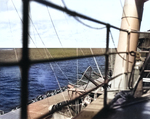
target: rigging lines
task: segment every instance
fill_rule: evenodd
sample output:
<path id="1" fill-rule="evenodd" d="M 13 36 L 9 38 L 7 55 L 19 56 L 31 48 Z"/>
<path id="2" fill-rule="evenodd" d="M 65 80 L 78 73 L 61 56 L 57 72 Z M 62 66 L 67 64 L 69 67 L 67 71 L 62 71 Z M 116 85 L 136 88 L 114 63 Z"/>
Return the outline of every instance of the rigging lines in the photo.
<path id="1" fill-rule="evenodd" d="M 74 19 L 85 26 L 90 28 L 93 29 L 100 30 L 106 28 L 106 27 L 99 28 L 91 26 L 87 24 L 86 24 L 79 19 L 80 18 L 74 17 Z M 68 9 L 64 1 L 65 0 L 61 0 L 66 10 L 67 9 Z"/>
<path id="2" fill-rule="evenodd" d="M 15 55 L 17 62 L 19 61 L 17 53 L 16 48 L 13 48 L 14 50 Z M 11 29 L 10 18 L 9 21 L 9 25 L 11 33 L 12 33 L 12 27 Z M 8 10 L 8 4 L 7 6 L 7 12 Z M 15 9 L 16 9 L 16 8 L 15 7 Z"/>
<path id="3" fill-rule="evenodd" d="M 63 47 L 63 46 L 60 39 L 56 29 L 54 24 L 49 10 L 47 6 L 47 8 L 48 14 L 52 24 L 55 31 L 57 37 L 61 46 Z"/>
<path id="4" fill-rule="evenodd" d="M 48 56 L 46 52 L 47 51 L 50 57 L 53 58 L 51 54 L 47 48 L 46 47 L 46 46 L 39 33 L 33 22 L 33 21 L 29 15 L 29 18 L 31 22 L 39 37 L 41 41 L 45 48 L 44 49 L 46 57 L 48 58 Z M 21 21 L 22 22 L 23 22 L 21 17 L 20 16 L 18 11 L 17 8 L 16 8 L 14 3 L 13 0 L 11 0 L 12 3 L 15 9 L 15 10 L 17 13 Z M 59 68 L 62 73 L 68 81 L 69 83 L 69 79 L 62 70 L 59 65 L 55 62 Z M 62 45 L 61 41 L 60 40 L 54 25 L 52 19 L 51 20 L 51 21 L 56 32 L 56 33 L 61 45 Z M 30 35 L 28 34 L 30 38 L 36 47 L 37 48 L 38 48 L 35 42 L 34 41 Z M 44 55 L 40 53 L 42 52 L 38 52 L 42 55 Z M 40 51 L 38 49 L 36 50 Z M 16 50 L 15 53 L 16 55 Z M 49 11 L 48 10 L 48 12 L 49 12 Z M 49 14 L 50 16 L 50 13 Z M 51 19 L 51 16 L 50 17 Z"/>
<path id="5" fill-rule="evenodd" d="M 13 0 L 10 1 L 12 2 L 14 9 L 15 7 L 15 10 L 21 22 L 23 23 L 23 21 L 19 14 L 19 13 L 13 1 Z M 36 44 L 30 35 L 29 33 L 28 35 L 35 46 L 37 49 L 37 45 Z M 29 17 L 31 20 L 32 23 L 32 20 L 29 15 Z M 40 51 L 39 53 L 42 55 Z M 38 49 L 38 51 L 39 51 L 39 50 Z"/>
<path id="6" fill-rule="evenodd" d="M 75 17 L 80 17 L 80 18 L 88 20 L 96 23 L 104 25 L 108 25 L 108 23 L 103 22 L 93 18 L 89 17 L 85 15 L 83 15 L 74 11 L 67 9 L 65 9 L 65 8 L 52 3 L 52 2 L 37 0 L 31 0 L 42 4 L 53 8 L 59 10 L 63 12 L 65 12 L 70 15 L 74 17 L 77 16 Z M 126 32 L 129 32 L 127 30 L 118 28 L 118 27 L 111 25 L 109 26 L 111 27 L 118 30 Z"/>
<path id="7" fill-rule="evenodd" d="M 123 15 L 124 13 L 128 26 L 130 27 L 129 21 L 128 20 L 126 16 L 126 14 L 123 7 L 121 0 L 120 1 L 120 3 L 123 10 Z"/>
<path id="8" fill-rule="evenodd" d="M 130 61 L 129 60 L 124 58 L 124 57 L 121 56 L 116 47 L 115 44 L 111 31 L 110 29 L 110 33 L 113 44 L 115 48 L 117 54 L 124 60 L 130 63 L 134 63 Z M 128 52 L 127 51 L 127 53 L 128 53 Z M 130 52 L 129 51 L 129 53 L 130 53 Z"/>
<path id="9" fill-rule="evenodd" d="M 33 22 L 30 16 L 28 15 L 29 18 L 31 22 L 39 37 L 44 46 L 45 48 L 46 46 L 40 35 Z M 62 90 L 60 86 L 60 84 L 56 75 L 53 67 L 51 63 L 49 63 L 50 66 L 54 74 L 56 80 L 60 89 L 61 90 Z M 47 53 L 48 52 L 51 58 L 52 58 L 52 56 L 46 47 L 45 49 L 44 47 L 45 54 L 48 60 L 49 58 Z M 61 69 L 59 65 L 55 62 L 57 66 L 58 66 L 60 70 L 67 80 L 69 83 L 69 79 Z M 12 0 L 11 0 L 15 9 L 15 10 L 17 13 L 22 23 L 23 23 L 23 21 L 19 14 L 17 9 L 16 8 Z M 37 47 L 34 41 L 30 35 L 28 33 L 28 35 L 31 39 L 35 46 Z M 65 97 L 64 96 L 62 92 L 62 94 L 65 101 L 66 101 Z M 52 23 L 54 28 L 55 28 L 53 23 L 51 19 L 51 21 Z M 59 38 L 60 44 L 61 42 Z M 16 55 L 16 51 L 15 49 L 15 53 Z M 71 113 L 69 109 L 70 115 Z M 46 53 L 46 49 L 47 51 Z M 50 16 L 50 13 L 49 14 Z M 55 30 L 56 32 L 56 29 Z M 58 37 L 58 34 L 57 35 Z M 48 102 L 49 104 L 49 101 Z"/>
<path id="10" fill-rule="evenodd" d="M 109 55 L 109 54 L 105 53 L 105 55 Z M 28 63 L 31 63 L 31 62 L 28 62 Z M 108 50 L 108 47 L 107 50 Z M 108 24 L 107 25 L 108 26 Z M 48 56 L 48 55 L 46 54 Z M 107 80 L 106 81 L 107 81 Z M 107 82 L 106 82 L 107 83 Z"/>

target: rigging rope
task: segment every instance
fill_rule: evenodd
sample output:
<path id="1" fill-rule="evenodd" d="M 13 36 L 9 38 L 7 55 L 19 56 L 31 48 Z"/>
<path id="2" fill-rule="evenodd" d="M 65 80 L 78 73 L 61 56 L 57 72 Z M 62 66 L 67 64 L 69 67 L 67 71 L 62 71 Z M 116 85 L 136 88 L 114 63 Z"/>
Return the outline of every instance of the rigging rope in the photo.
<path id="1" fill-rule="evenodd" d="M 49 10 L 47 6 L 47 8 L 48 14 L 52 24 L 57 37 L 61 46 L 63 47 L 63 46 L 60 39 L 56 29 L 54 24 Z"/>
<path id="2" fill-rule="evenodd" d="M 52 3 L 52 2 L 37 0 L 31 0 L 36 2 L 39 3 L 40 3 L 47 6 L 54 8 L 63 12 L 65 12 L 70 15 L 74 17 L 76 16 L 81 18 L 84 19 L 94 22 L 99 24 L 106 25 L 107 25 L 109 24 L 95 19 L 81 14 L 74 11 L 68 10 L 70 9 L 65 9 L 65 8 Z M 128 32 L 128 30 L 122 29 L 112 25 L 109 25 L 109 26 L 113 28 L 121 31 Z"/>
<path id="3" fill-rule="evenodd" d="M 123 12 L 125 16 L 128 26 L 130 27 L 129 21 L 128 20 L 126 16 L 126 14 L 123 7 L 121 0 L 120 1 L 120 3 L 123 10 Z"/>
<path id="4" fill-rule="evenodd" d="M 49 50 L 46 48 L 46 46 L 39 33 L 38 33 L 38 30 L 36 28 L 32 20 L 31 17 L 29 17 L 30 18 L 31 22 L 33 24 L 33 26 L 35 29 L 43 45 L 44 45 L 45 48 L 44 48 L 44 52 L 45 52 L 46 56 L 49 59 L 49 58 L 46 52 L 47 51 L 51 58 L 53 58 L 50 52 L 49 52 Z M 68 81 L 69 82 L 69 78 L 65 75 L 65 73 L 61 70 L 60 66 L 55 61 L 55 63 L 58 67 L 62 73 Z M 58 33 L 57 35 L 59 39 Z M 60 38 L 59 41 L 60 41 L 60 43 L 61 43 Z M 49 14 L 50 15 L 50 14 Z M 57 33 L 57 32 L 56 33 Z M 62 45 L 62 44 L 61 44 Z"/>
<path id="5" fill-rule="evenodd" d="M 75 19 L 82 24 L 88 27 L 94 29 L 98 29 L 96 30 L 107 28 L 105 27 L 99 28 L 93 27 L 84 23 L 76 17 L 73 18 Z M 103 77 L 100 70 L 97 62 L 95 57 L 93 57 L 96 65 L 101 76 L 103 79 Z M 67 8 L 67 7 L 64 1 L 65 0 L 61 0 L 65 8 L 66 10 Z M 93 56 L 93 52 L 90 47 L 90 50 Z"/>
<path id="6" fill-rule="evenodd" d="M 10 1 L 12 2 L 14 9 L 15 7 L 15 10 L 18 16 L 22 23 L 23 23 L 23 21 L 19 14 L 19 13 L 13 1 L 13 0 Z M 28 35 L 33 43 L 36 47 L 37 49 L 37 45 L 36 44 L 30 35 L 28 33 Z M 39 50 L 37 51 L 42 55 L 43 55 Z"/>
<path id="7" fill-rule="evenodd" d="M 51 63 L 49 63 L 50 66 L 52 70 L 56 80 L 58 84 L 59 88 L 61 91 L 61 93 L 65 101 L 67 101 L 67 99 L 66 99 L 62 90 L 59 82 L 55 72 L 53 67 Z M 72 115 L 70 109 L 68 105 L 67 107 L 69 111 L 70 115 Z"/>
<path id="8" fill-rule="evenodd" d="M 78 19 L 77 17 L 74 17 L 74 19 L 80 23 L 90 28 L 92 28 L 92 29 L 100 30 L 106 28 L 107 27 L 97 28 L 84 23 L 84 22 L 81 21 L 80 19 Z M 102 78 L 104 77 L 102 75 L 95 57 L 93 57 L 96 65 L 97 66 L 98 70 Z M 61 0 L 66 10 L 67 9 L 67 7 L 65 3 L 64 0 Z M 82 54 L 84 55 L 84 52 L 81 50 Z M 91 47 L 90 50 L 93 56 L 93 52 L 91 51 Z M 81 49 L 81 48 L 80 49 Z M 82 79 L 82 78 L 81 79 Z"/>
<path id="9" fill-rule="evenodd" d="M 83 55 L 84 57 L 85 55 L 85 54 L 82 49 L 81 47 L 80 50 Z M 88 59 L 86 58 L 87 61 L 90 67 L 90 63 Z"/>
<path id="10" fill-rule="evenodd" d="M 74 19 L 83 25 L 92 29 L 101 30 L 105 28 L 107 27 L 103 27 L 99 28 L 91 26 L 87 24 L 86 24 L 76 17 L 74 17 Z"/>
<path id="11" fill-rule="evenodd" d="M 16 48 L 13 48 L 14 50 L 15 55 L 17 62 L 19 61 L 18 58 L 16 50 Z M 9 25 L 11 33 L 12 33 L 12 28 L 10 23 L 10 19 L 7 21 L 9 21 Z M 8 4 L 7 6 L 7 12 L 8 10 Z M 14 40 L 13 37 L 12 39 Z"/>
<path id="12" fill-rule="evenodd" d="M 76 16 L 75 14 L 74 16 Z M 113 27 L 111 26 L 111 27 Z M 37 1 L 37 0 L 36 0 Z M 52 68 L 53 68 L 53 67 Z M 59 83 L 59 82 L 58 82 Z M 59 84 L 60 85 L 60 84 Z M 101 85 L 102 86 L 102 85 Z M 98 87 L 98 86 L 97 86 Z"/>
<path id="13" fill-rule="evenodd" d="M 111 38 L 116 51 L 116 52 L 120 57 L 121 58 L 126 61 L 130 63 L 134 63 L 130 61 L 121 56 L 116 47 L 115 44 L 111 31 L 110 29 Z"/>
<path id="14" fill-rule="evenodd" d="M 104 79 L 99 67 L 97 61 L 95 57 L 93 57 L 94 60 L 98 70 L 102 78 L 103 79 Z M 90 50 L 93 56 L 93 54 L 94 54 L 91 48 L 90 49 Z"/>
<path id="15" fill-rule="evenodd" d="M 51 54 L 50 51 L 46 48 L 46 46 L 43 40 L 42 39 L 41 37 L 37 30 L 35 27 L 34 23 L 33 22 L 30 16 L 30 19 L 37 33 L 38 33 L 38 35 L 43 45 L 44 45 L 45 48 L 44 48 L 44 52 L 45 52 L 46 56 L 49 59 L 48 55 L 47 55 L 47 52 L 48 52 L 48 53 L 50 57 L 53 58 L 53 56 Z M 62 70 L 59 65 L 55 61 L 55 64 L 57 65 L 61 72 L 62 72 L 63 75 L 65 76 L 65 78 L 68 80 L 68 82 L 70 82 L 69 79 Z M 48 51 L 46 52 L 46 51 Z"/>
<path id="16" fill-rule="evenodd" d="M 52 64 L 50 62 L 50 66 L 54 74 L 55 78 L 62 93 L 61 93 L 65 101 L 67 100 L 65 98 L 62 90 L 58 80 L 53 68 Z M 29 17 L 29 18 L 32 24 L 38 35 L 41 40 L 41 41 L 45 47 L 45 44 L 42 39 L 39 33 L 38 32 L 38 31 L 35 26 L 30 16 Z M 49 59 L 48 54 L 47 56 L 46 50 L 47 50 L 51 58 L 52 56 L 48 50 L 47 48 L 44 48 L 45 53 L 47 58 Z M 61 41 L 60 40 L 54 25 L 52 19 L 51 20 L 56 33 L 61 45 L 62 45 Z M 55 62 L 61 71 L 68 81 L 69 82 L 68 78 L 61 69 L 59 65 Z M 11 0 L 16 11 L 21 21 L 23 22 L 14 4 L 12 0 Z M 36 47 L 37 47 L 35 43 L 31 37 L 30 34 L 29 36 Z M 49 104 L 50 104 L 49 100 L 47 100 Z M 15 49 L 15 54 L 16 54 L 16 50 Z M 18 58 L 16 55 L 17 60 L 18 60 Z M 70 115 L 71 113 L 69 109 Z M 50 16 L 50 13 L 49 14 Z M 50 17 L 51 19 L 51 16 Z"/>
<path id="17" fill-rule="evenodd" d="M 86 24 L 76 17 L 74 17 L 74 19 L 83 25 L 92 29 L 100 30 L 106 28 L 106 27 L 99 28 L 91 26 L 87 24 Z M 65 3 L 64 0 L 61 0 L 66 10 L 67 8 L 68 10 L 68 8 Z"/>

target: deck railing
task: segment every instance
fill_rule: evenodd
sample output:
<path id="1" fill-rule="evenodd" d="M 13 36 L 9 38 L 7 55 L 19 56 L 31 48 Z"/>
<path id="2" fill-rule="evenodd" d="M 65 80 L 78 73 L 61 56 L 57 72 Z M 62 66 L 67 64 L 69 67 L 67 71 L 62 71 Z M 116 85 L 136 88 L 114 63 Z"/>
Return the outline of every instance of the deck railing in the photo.
<path id="1" fill-rule="evenodd" d="M 28 74 L 30 65 L 38 63 L 52 62 L 55 61 L 55 62 L 65 60 L 77 59 L 81 58 L 97 56 L 105 56 L 105 82 L 91 90 L 87 92 L 82 95 L 83 96 L 87 95 L 88 93 L 102 86 L 104 87 L 104 106 L 107 106 L 107 87 L 109 82 L 117 77 L 122 75 L 126 73 L 130 73 L 133 74 L 130 72 L 124 72 L 113 77 L 109 79 L 107 78 L 108 74 L 109 60 L 108 60 L 110 55 L 123 54 L 129 54 L 135 56 L 135 52 L 117 52 L 117 49 L 116 52 L 111 52 L 110 54 L 109 49 L 110 29 L 112 28 L 120 31 L 125 32 L 129 35 L 131 33 L 138 33 L 137 31 L 133 31 L 129 32 L 128 30 L 118 28 L 114 26 L 100 21 L 87 16 L 81 14 L 70 10 L 66 8 L 62 7 L 59 6 L 47 1 L 43 0 L 32 0 L 32 2 L 36 2 L 47 6 L 58 10 L 70 15 L 70 16 L 77 17 L 88 20 L 92 22 L 106 26 L 106 50 L 104 54 L 96 55 L 77 56 L 64 58 L 58 58 L 43 60 L 30 60 L 29 57 L 29 52 L 28 48 L 29 48 L 28 44 L 29 30 L 29 4 L 30 0 L 23 0 L 23 22 L 22 26 L 23 30 L 22 41 L 22 57 L 20 61 L 18 62 L 0 62 L 0 66 L 19 66 L 21 70 L 21 79 L 22 77 L 21 84 L 21 119 L 27 119 L 28 115 L 27 113 L 28 95 Z M 38 118 L 43 118 L 50 114 L 51 114 L 58 110 L 59 109 L 55 110 L 54 110 L 49 113 L 45 114 Z M 73 102 L 73 101 L 78 99 L 82 97 L 80 96 L 70 101 L 66 104 L 62 106 L 65 106 Z M 126 60 L 125 58 L 124 60 Z"/>

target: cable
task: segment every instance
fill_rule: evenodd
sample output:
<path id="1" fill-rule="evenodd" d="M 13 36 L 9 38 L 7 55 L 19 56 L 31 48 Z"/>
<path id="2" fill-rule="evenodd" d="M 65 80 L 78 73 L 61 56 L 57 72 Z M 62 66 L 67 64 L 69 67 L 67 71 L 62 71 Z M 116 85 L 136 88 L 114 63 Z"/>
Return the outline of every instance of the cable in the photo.
<path id="1" fill-rule="evenodd" d="M 48 56 L 46 52 L 47 51 L 51 58 L 54 58 L 52 56 L 48 49 L 47 49 L 45 44 L 44 41 L 42 39 L 39 33 L 38 33 L 38 30 L 36 28 L 32 20 L 31 17 L 29 17 L 32 23 L 34 28 L 34 27 L 43 45 L 44 45 L 45 48 L 44 48 L 45 53 L 48 59 Z M 60 66 L 55 61 L 56 64 L 64 76 L 65 76 L 65 78 L 68 80 L 69 83 L 69 78 L 64 74 L 64 72 L 61 70 Z M 59 40 L 61 44 L 60 38 Z M 57 32 L 56 33 L 57 33 Z M 58 37 L 59 38 L 59 37 Z M 62 45 L 62 44 L 61 45 Z"/>
<path id="2" fill-rule="evenodd" d="M 97 61 L 95 57 L 93 57 L 94 60 L 96 65 L 101 77 L 103 78 L 101 79 L 104 79 L 99 67 Z M 93 56 L 93 54 L 94 54 L 91 48 L 90 49 L 90 50 Z"/>
<path id="3" fill-rule="evenodd" d="M 52 64 L 50 62 L 49 64 L 54 74 L 56 80 L 60 89 L 61 90 L 62 90 L 59 83 L 58 79 L 53 68 Z M 62 47 L 62 44 L 60 40 L 55 27 L 52 20 L 49 10 L 48 11 L 49 15 L 52 23 L 55 30 L 55 32 L 58 38 L 61 45 Z M 29 17 L 35 29 L 38 34 L 39 38 L 40 36 L 41 41 L 45 47 L 46 47 L 46 46 L 40 35 L 37 30 L 31 18 Z M 51 58 L 52 58 L 52 56 L 48 50 L 47 48 L 44 48 L 45 53 L 47 58 L 49 59 L 48 54 L 47 56 L 46 50 L 47 50 Z M 65 101 L 67 100 L 65 98 L 62 92 L 62 95 Z M 70 115 L 71 113 L 69 109 Z M 58 65 L 56 62 L 57 66 L 58 66 Z M 68 78 L 65 79 L 69 80 L 68 79 Z M 66 75 L 64 76 L 66 77 Z M 48 8 L 47 7 L 47 9 L 48 9 Z M 59 68 L 60 70 L 60 67 Z M 61 71 L 62 73 L 62 70 Z M 63 74 L 64 74 L 64 73 L 63 72 Z M 49 101 L 48 100 L 48 102 L 49 102 Z"/>
<path id="4" fill-rule="evenodd" d="M 23 24 L 23 21 L 19 14 L 19 13 L 13 1 L 14 0 L 11 0 L 12 3 L 14 8 L 15 8 L 16 14 L 17 12 L 19 19 L 20 17 L 20 19 Z M 37 49 L 37 45 L 36 44 L 30 35 L 28 33 L 28 35 L 33 43 L 36 47 Z M 42 55 L 40 51 L 39 53 Z M 31 19 L 31 18 L 30 17 L 30 19 Z M 39 50 L 38 49 L 38 51 L 39 51 Z"/>
<path id="5" fill-rule="evenodd" d="M 38 31 L 35 26 L 30 16 L 29 17 L 29 18 L 31 22 L 33 25 L 33 26 L 35 29 L 38 35 L 41 40 L 41 41 L 45 47 L 45 44 L 42 39 L 39 33 L 38 32 Z M 61 91 L 61 88 L 58 80 L 55 73 L 51 63 L 50 62 L 50 66 L 52 70 L 54 73 L 55 78 L 59 86 L 59 87 Z M 61 41 L 60 40 L 54 25 L 52 19 L 51 20 L 51 21 L 55 30 L 56 33 L 61 45 L 62 45 Z M 22 21 L 21 17 L 20 17 L 18 12 L 12 0 L 11 0 L 16 11 L 21 21 Z M 46 52 L 46 50 L 47 50 L 51 57 L 52 57 L 50 53 L 47 49 L 46 47 L 45 52 L 47 59 L 48 57 L 48 56 Z M 64 75 L 68 81 L 69 81 L 65 74 L 63 72 L 60 67 L 59 68 Z M 36 45 L 35 42 L 33 40 L 30 35 L 29 36 L 32 40 L 32 41 L 36 47 Z M 64 100 L 65 98 L 63 94 Z M 56 62 L 57 66 L 58 66 L 58 65 Z M 49 14 L 50 16 L 50 13 Z M 51 16 L 50 17 L 51 19 Z M 15 51 L 15 53 L 16 53 L 16 52 Z M 49 101 L 48 102 L 49 104 Z M 70 113 L 71 115 L 71 112 Z"/>
<path id="6" fill-rule="evenodd" d="M 39 0 L 31 0 L 37 2 L 37 3 L 41 3 L 42 4 L 56 9 L 66 13 L 74 17 L 77 16 L 75 17 L 79 17 L 83 19 L 89 20 L 89 21 L 104 25 L 108 25 L 109 24 L 104 22 L 103 22 L 89 17 L 81 14 L 74 11 L 72 11 L 63 7 L 57 5 L 52 3 L 52 2 L 45 1 L 41 0 L 43 1 Z M 113 28 L 121 31 L 128 32 L 128 30 L 122 29 L 112 25 L 109 25 L 109 26 Z"/>
<path id="7" fill-rule="evenodd" d="M 74 19 L 83 25 L 92 29 L 100 30 L 105 28 L 107 27 L 98 28 L 91 26 L 87 24 L 86 24 L 76 17 L 74 17 Z M 67 8 L 67 7 L 64 1 L 65 0 L 61 0 L 65 8 L 66 10 Z"/>
<path id="8" fill-rule="evenodd" d="M 101 30 L 105 28 L 107 27 L 105 27 L 97 28 L 84 23 L 85 22 L 83 22 L 76 17 L 73 18 L 83 25 L 92 29 Z"/>
<path id="9" fill-rule="evenodd" d="M 55 32 L 60 44 L 61 44 L 62 48 L 63 46 L 60 39 L 56 29 L 54 24 L 49 10 L 47 6 L 47 8 L 48 14 L 52 24 Z"/>
<path id="10" fill-rule="evenodd" d="M 113 44 L 117 53 L 120 57 L 121 58 L 126 61 L 130 63 L 134 63 L 122 57 L 118 51 L 115 45 L 115 43 L 110 29 L 110 33 Z"/>
<path id="11" fill-rule="evenodd" d="M 75 19 L 82 24 L 90 28 L 98 30 L 106 28 L 106 27 L 99 28 L 93 27 L 84 23 L 76 17 L 73 18 Z M 95 62 L 99 72 L 102 77 L 103 79 L 103 77 L 99 68 L 99 66 L 97 66 L 98 65 L 96 60 L 95 57 L 93 57 Z M 64 1 L 65 0 L 61 0 L 65 8 L 67 9 L 67 7 Z M 90 50 L 93 56 L 93 52 L 91 48 L 90 49 Z M 85 53 L 81 50 L 81 51 L 83 54 Z"/>
<path id="12" fill-rule="evenodd" d="M 79 48 L 81 52 L 83 55 L 84 56 L 86 56 L 82 49 L 83 48 Z M 89 66 L 90 66 L 90 64 L 89 59 L 86 58 L 87 61 Z"/>
<path id="13" fill-rule="evenodd" d="M 100 87 L 104 86 L 104 83 L 101 84 L 91 89 L 79 96 L 73 99 L 68 101 L 68 102 L 63 105 L 62 105 L 58 108 L 51 111 L 45 114 L 40 116 L 39 119 L 40 119 L 52 114 L 57 111 L 61 110 L 63 107 L 68 105 L 72 103 L 76 100 L 80 99 L 80 98 L 85 96 L 89 94 L 91 92 L 99 88 Z M 126 73 L 122 73 L 120 74 L 119 74 L 109 79 L 108 82 L 113 80 L 118 77 Z"/>
<path id="14" fill-rule="evenodd" d="M 16 7 L 13 1 L 14 0 L 11 0 L 12 3 L 15 9 L 15 10 L 17 13 L 21 21 L 22 21 L 22 20 Z"/>
<path id="15" fill-rule="evenodd" d="M 55 72 L 53 67 L 51 63 L 49 63 L 50 66 L 52 70 L 56 80 L 58 84 L 59 88 L 61 91 L 61 93 L 65 101 L 67 101 L 67 100 L 64 95 L 59 82 Z M 69 106 L 67 106 L 69 111 L 70 115 L 72 115 L 70 110 Z"/>
<path id="16" fill-rule="evenodd" d="M 16 48 L 12 48 L 14 49 L 15 56 L 18 63 L 19 60 L 18 59 L 17 51 L 16 53 Z M 12 28 L 10 24 L 10 19 L 8 20 L 9 22 L 9 26 L 12 34 Z M 7 12 L 8 10 L 8 4 L 7 6 Z M 13 38 L 12 37 L 12 39 L 13 39 Z"/>
<path id="17" fill-rule="evenodd" d="M 126 14 L 123 7 L 121 0 L 120 1 L 120 3 L 123 10 L 124 15 L 126 16 Z M 130 26 L 128 19 L 125 17 L 127 22 L 128 26 Z"/>

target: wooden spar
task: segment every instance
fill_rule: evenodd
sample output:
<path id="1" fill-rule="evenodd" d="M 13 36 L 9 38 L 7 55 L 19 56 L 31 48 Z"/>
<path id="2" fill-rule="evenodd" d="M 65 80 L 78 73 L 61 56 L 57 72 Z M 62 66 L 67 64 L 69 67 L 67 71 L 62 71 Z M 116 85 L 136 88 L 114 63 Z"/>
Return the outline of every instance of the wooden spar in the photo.
<path id="1" fill-rule="evenodd" d="M 121 25 L 121 29 L 125 29 L 129 31 L 128 33 L 126 32 L 120 31 L 118 46 L 117 50 L 119 51 L 117 52 L 128 52 L 135 51 L 137 50 L 137 46 L 139 34 L 133 33 L 130 32 L 133 31 L 139 31 L 142 18 L 143 10 L 143 6 L 145 1 L 143 0 L 125 0 L 125 2 L 123 10 L 122 20 Z M 115 63 L 114 67 L 114 71 L 113 76 L 117 75 L 123 72 L 131 72 L 133 63 L 129 63 L 129 62 L 124 60 L 118 55 L 116 55 Z M 123 90 L 128 88 L 127 84 L 128 80 L 128 74 L 124 74 L 124 75 L 117 78 L 113 81 L 112 82 L 112 90 L 115 89 L 113 90 L 119 89 Z M 134 62 L 134 57 L 130 55 L 124 54 L 120 54 L 122 57 L 132 62 Z"/>

